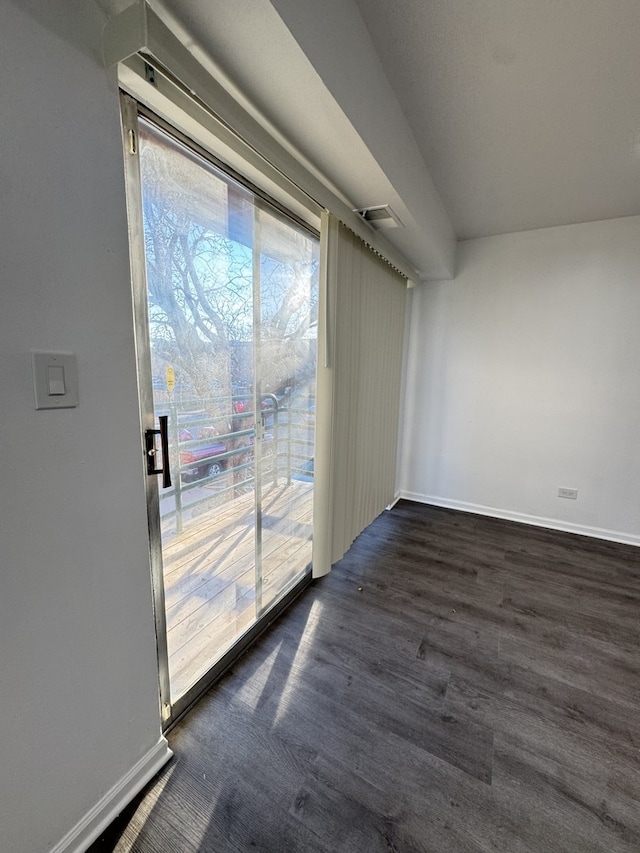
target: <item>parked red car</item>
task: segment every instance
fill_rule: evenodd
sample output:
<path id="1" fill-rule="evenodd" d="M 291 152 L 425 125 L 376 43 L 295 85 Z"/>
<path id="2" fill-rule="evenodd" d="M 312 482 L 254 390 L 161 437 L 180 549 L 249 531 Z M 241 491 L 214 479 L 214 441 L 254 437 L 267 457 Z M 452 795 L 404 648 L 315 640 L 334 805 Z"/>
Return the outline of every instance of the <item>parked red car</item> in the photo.
<path id="1" fill-rule="evenodd" d="M 216 457 L 227 452 L 227 447 L 222 441 L 216 441 L 214 431 L 210 428 L 201 428 L 198 440 L 194 439 L 192 432 L 187 429 L 180 429 L 179 434 L 180 443 L 192 442 L 189 447 L 181 447 L 179 451 L 179 462 L 181 467 L 190 466 L 188 470 L 182 472 L 182 482 L 192 482 L 199 479 L 221 474 L 227 466 L 228 458 L 216 459 Z"/>
<path id="2" fill-rule="evenodd" d="M 230 457 L 225 455 L 229 449 L 225 443 L 217 439 L 216 430 L 212 427 L 201 427 L 196 440 L 192 431 L 184 428 L 179 430 L 179 440 L 181 445 L 189 443 L 187 447 L 181 446 L 179 450 L 179 463 L 181 467 L 188 466 L 188 470 L 182 471 L 181 480 L 186 483 L 219 475 L 228 468 L 238 464 L 245 452 L 253 455 L 254 433 L 246 435 L 246 447 L 238 447 Z M 274 438 L 272 434 L 266 433 L 263 438 L 263 442 L 271 442 Z"/>

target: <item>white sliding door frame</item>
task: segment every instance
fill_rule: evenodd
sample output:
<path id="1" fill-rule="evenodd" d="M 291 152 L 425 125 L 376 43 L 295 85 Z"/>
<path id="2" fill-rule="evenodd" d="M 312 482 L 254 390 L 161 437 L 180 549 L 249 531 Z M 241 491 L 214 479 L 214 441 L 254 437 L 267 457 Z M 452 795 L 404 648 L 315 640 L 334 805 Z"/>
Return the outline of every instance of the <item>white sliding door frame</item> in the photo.
<path id="1" fill-rule="evenodd" d="M 373 231 L 358 215 L 305 165 L 304 158 L 283 147 L 206 69 L 144 0 L 138 0 L 107 23 L 104 38 L 105 65 L 117 66 L 119 85 L 139 102 L 246 177 L 310 227 L 317 229 L 320 219 L 323 260 L 318 329 L 318 417 L 315 460 L 314 577 L 322 576 L 344 554 L 355 537 L 395 498 L 396 456 L 406 286 L 419 277 L 417 271 L 382 235 Z"/>

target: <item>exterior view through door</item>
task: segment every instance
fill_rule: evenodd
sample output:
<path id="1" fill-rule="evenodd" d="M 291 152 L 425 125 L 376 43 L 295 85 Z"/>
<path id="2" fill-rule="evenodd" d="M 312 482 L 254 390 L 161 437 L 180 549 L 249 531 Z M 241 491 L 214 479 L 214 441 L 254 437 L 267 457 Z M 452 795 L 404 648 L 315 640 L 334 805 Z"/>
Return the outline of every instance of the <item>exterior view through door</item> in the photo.
<path id="1" fill-rule="evenodd" d="M 319 246 L 317 236 L 211 161 L 206 154 L 150 116 L 137 118 L 140 191 L 137 203 L 139 226 L 144 235 L 145 285 L 136 299 L 143 425 L 163 419 L 167 432 L 162 442 L 154 435 L 147 446 L 151 467 L 170 468 L 171 485 L 163 489 L 163 478 L 148 477 L 149 514 L 163 713 L 169 722 L 215 668 L 227 662 L 235 645 L 309 575 L 312 555 L 312 517 Z"/>

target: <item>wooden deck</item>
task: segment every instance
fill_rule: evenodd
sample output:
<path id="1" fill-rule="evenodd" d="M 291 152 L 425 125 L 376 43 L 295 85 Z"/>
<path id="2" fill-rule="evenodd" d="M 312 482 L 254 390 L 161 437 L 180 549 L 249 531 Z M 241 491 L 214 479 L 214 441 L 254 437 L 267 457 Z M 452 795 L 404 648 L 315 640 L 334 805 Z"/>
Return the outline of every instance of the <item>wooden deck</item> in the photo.
<path id="1" fill-rule="evenodd" d="M 184 530 L 179 534 L 170 520 L 163 527 L 164 580 L 169 664 L 172 698 L 173 702 L 200 678 L 245 632 L 266 609 L 284 594 L 311 563 L 312 504 L 313 484 L 293 481 L 287 486 L 283 480 L 278 486 L 271 484 L 263 490 L 262 513 L 262 573 L 257 576 L 255 553 L 255 510 L 253 493 L 227 500 L 219 496 L 200 514 L 185 520 Z"/>

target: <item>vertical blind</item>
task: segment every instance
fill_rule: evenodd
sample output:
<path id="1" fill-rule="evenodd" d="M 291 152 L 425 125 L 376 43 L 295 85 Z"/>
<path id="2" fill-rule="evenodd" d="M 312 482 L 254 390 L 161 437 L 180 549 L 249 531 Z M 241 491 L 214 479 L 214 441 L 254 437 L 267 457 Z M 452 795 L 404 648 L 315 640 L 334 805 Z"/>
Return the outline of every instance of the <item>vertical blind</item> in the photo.
<path id="1" fill-rule="evenodd" d="M 344 555 L 360 532 L 378 516 L 395 497 L 396 460 L 406 295 L 406 280 L 331 214 L 324 214 L 321 231 L 323 292 L 321 296 L 318 358 L 317 423 L 315 474 L 316 486 L 314 526 L 314 577 L 326 574 L 334 563 Z"/>

